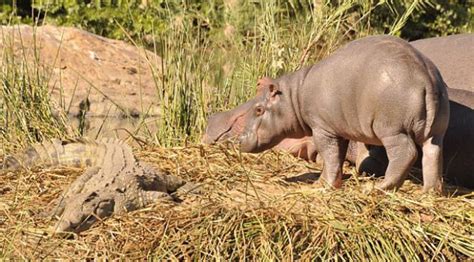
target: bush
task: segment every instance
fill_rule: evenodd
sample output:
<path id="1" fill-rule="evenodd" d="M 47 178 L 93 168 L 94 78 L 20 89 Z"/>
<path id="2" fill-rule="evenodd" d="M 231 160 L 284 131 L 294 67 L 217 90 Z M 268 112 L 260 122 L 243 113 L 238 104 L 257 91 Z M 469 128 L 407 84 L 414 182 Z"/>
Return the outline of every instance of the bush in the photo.
<path id="1" fill-rule="evenodd" d="M 200 25 L 211 31 L 225 27 L 227 20 L 238 27 L 239 32 L 247 32 L 264 9 L 265 2 L 255 1 L 234 1 L 216 0 L 206 1 L 190 0 L 186 1 L 144 0 L 100 0 L 90 1 L 68 0 L 64 1 L 44 0 L 22 1 L 13 6 L 12 1 L 5 1 L 1 9 L 1 19 L 4 24 L 10 20 L 30 23 L 34 20 L 43 20 L 60 25 L 66 25 L 79 27 L 103 36 L 118 39 L 127 39 L 126 32 L 134 39 L 165 30 L 170 29 L 166 19 L 170 15 L 183 15 L 184 10 L 189 15 L 194 16 L 194 25 Z M 355 16 L 361 17 L 365 9 L 374 7 L 370 14 L 370 26 L 378 30 L 389 34 L 392 25 L 413 4 L 417 4 L 417 10 L 410 15 L 405 26 L 401 29 L 400 36 L 409 40 L 471 31 L 473 27 L 472 16 L 474 12 L 474 6 L 470 0 L 425 0 L 409 1 L 405 0 L 391 1 L 356 1 L 359 7 L 352 10 Z M 295 17 L 309 14 L 315 7 L 316 2 L 304 0 L 296 1 L 269 1 L 276 4 L 277 11 L 288 17 Z M 239 10 L 237 17 L 228 11 L 229 6 Z M 344 1 L 329 1 L 334 6 L 342 6 Z"/>

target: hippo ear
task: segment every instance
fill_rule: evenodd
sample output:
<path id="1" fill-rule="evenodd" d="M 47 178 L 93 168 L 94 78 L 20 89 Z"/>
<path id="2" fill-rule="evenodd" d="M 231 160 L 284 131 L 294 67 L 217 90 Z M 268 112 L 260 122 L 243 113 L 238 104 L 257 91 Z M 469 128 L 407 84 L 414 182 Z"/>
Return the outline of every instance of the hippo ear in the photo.
<path id="1" fill-rule="evenodd" d="M 256 95 L 254 96 L 259 96 L 263 94 L 264 92 L 264 86 L 259 83 L 257 83 Z"/>
<path id="2" fill-rule="evenodd" d="M 256 96 L 260 96 L 261 95 L 265 92 L 267 87 L 273 84 L 273 79 L 272 79 L 268 77 L 264 77 L 259 80 L 258 79 L 257 85 L 257 89 Z"/>

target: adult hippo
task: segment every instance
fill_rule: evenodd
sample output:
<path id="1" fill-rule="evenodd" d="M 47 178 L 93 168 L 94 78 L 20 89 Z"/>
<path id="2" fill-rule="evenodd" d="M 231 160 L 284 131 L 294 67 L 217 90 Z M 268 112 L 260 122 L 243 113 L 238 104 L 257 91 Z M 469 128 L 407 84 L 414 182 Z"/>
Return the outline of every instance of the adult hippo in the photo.
<path id="1" fill-rule="evenodd" d="M 257 153 L 274 147 L 286 138 L 299 138 L 311 135 L 315 149 L 322 157 L 324 166 L 321 177 L 327 184 L 337 188 L 342 184 L 342 166 L 347 150 L 349 140 L 359 141 L 365 144 L 384 146 L 389 160 L 383 181 L 376 186 L 384 190 L 396 189 L 401 186 L 409 170 L 417 158 L 416 145 L 421 145 L 423 153 L 422 158 L 424 190 L 442 191 L 442 152 L 443 140 L 449 118 L 449 102 L 445 84 L 435 65 L 405 41 L 391 36 L 374 36 L 353 41 L 316 65 L 305 68 L 273 80 L 268 78 L 260 82 L 262 92 L 252 100 L 253 106 L 252 113 L 246 114 L 244 132 L 238 137 L 241 151 Z"/>
<path id="2" fill-rule="evenodd" d="M 409 43 L 426 56 L 436 65 L 448 87 L 465 90 L 474 91 L 474 34 L 461 34 L 457 35 L 424 39 L 411 42 Z"/>

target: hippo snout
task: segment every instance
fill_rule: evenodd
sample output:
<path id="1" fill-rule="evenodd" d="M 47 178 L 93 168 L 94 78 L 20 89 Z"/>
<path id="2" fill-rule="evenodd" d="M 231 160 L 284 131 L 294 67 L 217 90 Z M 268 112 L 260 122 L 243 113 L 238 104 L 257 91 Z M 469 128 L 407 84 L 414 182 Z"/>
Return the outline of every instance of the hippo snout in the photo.
<path id="1" fill-rule="evenodd" d="M 244 133 L 243 135 L 239 136 L 238 141 L 240 146 L 240 150 L 243 152 L 253 153 L 257 153 L 256 151 L 257 147 L 257 143 L 258 143 L 257 139 L 255 135 L 251 133 Z"/>

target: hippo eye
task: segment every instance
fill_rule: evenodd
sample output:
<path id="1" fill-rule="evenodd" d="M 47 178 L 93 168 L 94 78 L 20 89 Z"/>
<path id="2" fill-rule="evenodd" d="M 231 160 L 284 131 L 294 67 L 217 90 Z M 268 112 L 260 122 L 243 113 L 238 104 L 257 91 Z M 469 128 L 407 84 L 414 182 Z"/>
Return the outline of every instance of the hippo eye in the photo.
<path id="1" fill-rule="evenodd" d="M 255 108 L 255 112 L 257 116 L 259 116 L 263 114 L 264 112 L 264 108 L 261 106 L 259 106 Z"/>

